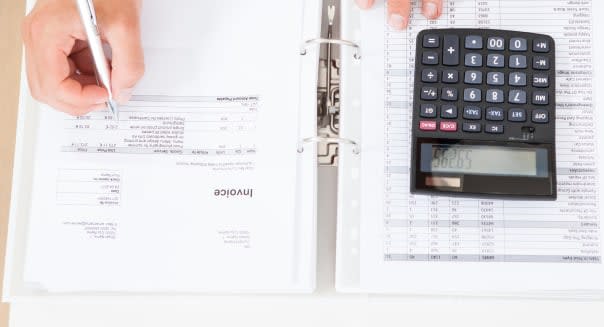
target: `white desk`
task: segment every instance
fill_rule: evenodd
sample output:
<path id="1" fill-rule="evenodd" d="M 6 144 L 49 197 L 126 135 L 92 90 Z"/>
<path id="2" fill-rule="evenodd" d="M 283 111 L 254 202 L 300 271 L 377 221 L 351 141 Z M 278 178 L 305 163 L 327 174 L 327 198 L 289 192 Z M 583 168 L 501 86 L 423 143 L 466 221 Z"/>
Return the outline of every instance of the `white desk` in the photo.
<path id="1" fill-rule="evenodd" d="M 333 293 L 333 267 L 335 248 L 335 208 L 329 203 L 334 203 L 335 185 L 335 169 L 324 168 L 320 171 L 322 183 L 319 194 L 320 222 L 319 289 L 317 294 L 309 296 L 276 297 L 268 296 L 224 296 L 158 300 L 141 298 L 134 303 L 128 302 L 44 304 L 13 304 L 11 308 L 10 327 L 59 326 L 63 327 L 130 326 L 264 326 L 388 326 L 404 324 L 410 326 L 487 326 L 491 327 L 500 326 L 564 326 L 599 327 L 604 326 L 604 302 L 581 302 L 430 297 L 384 297 L 337 295 Z"/>

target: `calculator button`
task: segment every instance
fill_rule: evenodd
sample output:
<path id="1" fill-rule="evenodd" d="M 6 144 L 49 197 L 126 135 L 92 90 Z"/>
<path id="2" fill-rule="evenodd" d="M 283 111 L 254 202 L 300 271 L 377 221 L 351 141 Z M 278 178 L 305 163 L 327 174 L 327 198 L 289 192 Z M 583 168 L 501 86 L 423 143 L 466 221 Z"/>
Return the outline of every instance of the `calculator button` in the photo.
<path id="1" fill-rule="evenodd" d="M 550 46 L 548 40 L 542 39 L 535 39 L 533 42 L 533 50 L 534 52 L 543 53 L 548 53 L 550 50 Z"/>
<path id="2" fill-rule="evenodd" d="M 535 74 L 533 77 L 533 86 L 542 88 L 549 87 L 549 78 L 548 74 Z"/>
<path id="3" fill-rule="evenodd" d="M 438 74 L 436 70 L 432 69 L 425 69 L 423 70 L 422 71 L 422 82 L 430 83 L 434 83 L 438 82 Z"/>
<path id="4" fill-rule="evenodd" d="M 480 120 L 482 117 L 482 111 L 480 107 L 474 106 L 466 106 L 464 109 L 463 113 L 463 117 L 464 119 L 475 120 Z"/>
<path id="5" fill-rule="evenodd" d="M 509 85 L 514 86 L 525 86 L 527 85 L 526 74 L 524 73 L 518 72 L 514 72 L 516 73 L 511 73 L 509 77 Z"/>
<path id="6" fill-rule="evenodd" d="M 420 121 L 419 129 L 423 131 L 436 131 L 437 129 L 437 125 L 435 121 Z"/>
<path id="7" fill-rule="evenodd" d="M 549 121 L 549 114 L 547 110 L 541 109 L 537 109 L 532 111 L 532 121 L 535 123 L 541 123 L 541 124 L 550 122 Z"/>
<path id="8" fill-rule="evenodd" d="M 504 74 L 500 72 L 489 72 L 487 75 L 487 84 L 490 85 L 504 85 L 505 79 Z"/>
<path id="9" fill-rule="evenodd" d="M 487 57 L 487 66 L 490 67 L 503 68 L 505 65 L 505 56 L 501 54 L 489 54 Z"/>
<path id="10" fill-rule="evenodd" d="M 513 108 L 508 111 L 508 121 L 515 122 L 525 122 L 527 119 L 526 115 L 526 111 L 525 109 L 517 108 Z"/>
<path id="11" fill-rule="evenodd" d="M 510 90 L 509 93 L 509 97 L 508 102 L 514 104 L 526 104 L 527 102 L 527 98 L 526 91 L 520 90 Z"/>
<path id="12" fill-rule="evenodd" d="M 440 124 L 440 130 L 444 132 L 456 132 L 457 130 L 457 122 L 453 121 L 441 121 Z"/>
<path id="13" fill-rule="evenodd" d="M 442 105 L 441 108 L 441 118 L 450 119 L 456 119 L 458 116 L 458 110 L 456 106 L 454 105 Z"/>
<path id="14" fill-rule="evenodd" d="M 423 87 L 421 91 L 421 99 L 424 100 L 436 100 L 438 97 L 438 93 L 437 88 L 433 87 Z"/>
<path id="15" fill-rule="evenodd" d="M 513 38 L 510 40 L 510 44 L 509 47 L 510 51 L 527 51 L 528 47 L 527 46 L 527 40 L 523 38 Z"/>
<path id="16" fill-rule="evenodd" d="M 469 102 L 478 102 L 482 101 L 482 96 L 481 91 L 480 89 L 472 88 L 467 88 L 469 89 L 464 89 L 464 101 Z"/>
<path id="17" fill-rule="evenodd" d="M 422 63 L 425 65 L 437 65 L 439 61 L 438 57 L 438 53 L 431 51 L 426 51 L 428 52 L 424 52 L 422 58 Z"/>
<path id="18" fill-rule="evenodd" d="M 482 57 L 480 54 L 474 53 L 469 53 L 465 55 L 465 66 L 470 67 L 481 67 L 482 65 Z"/>
<path id="19" fill-rule="evenodd" d="M 487 124 L 485 128 L 485 132 L 487 133 L 494 134 L 503 134 L 504 132 L 504 126 L 502 125 L 497 125 Z"/>
<path id="20" fill-rule="evenodd" d="M 455 70 L 444 70 L 442 73 L 442 82 L 445 83 L 458 83 L 459 79 L 459 72 Z"/>
<path id="21" fill-rule="evenodd" d="M 482 84 L 482 72 L 480 71 L 466 71 L 465 74 L 464 78 L 464 82 L 467 84 Z"/>
<path id="22" fill-rule="evenodd" d="M 437 35 L 429 34 L 425 34 L 423 38 L 423 47 L 426 48 L 438 48 L 439 46 L 439 38 Z"/>
<path id="23" fill-rule="evenodd" d="M 538 70 L 548 70 L 550 67 L 549 59 L 547 57 L 541 56 L 536 56 L 534 57 L 533 58 L 533 69 Z"/>
<path id="24" fill-rule="evenodd" d="M 455 35 L 445 35 L 443 42 L 443 65 L 450 66 L 454 66 L 459 65 L 459 37 Z"/>
<path id="25" fill-rule="evenodd" d="M 437 112 L 436 105 L 432 104 L 422 104 L 420 107 L 420 117 L 425 118 L 436 118 L 437 114 Z"/>
<path id="26" fill-rule="evenodd" d="M 476 133 L 481 132 L 481 124 L 477 123 L 466 123 L 468 122 L 464 123 L 463 122 L 462 129 L 465 132 Z"/>
<path id="27" fill-rule="evenodd" d="M 501 51 L 505 50 L 505 42 L 504 38 L 500 37 L 489 37 L 487 43 L 487 48 L 490 50 L 494 50 Z"/>
<path id="28" fill-rule="evenodd" d="M 500 108 L 491 107 L 486 109 L 486 120 L 493 121 L 503 121 L 504 119 L 504 109 Z"/>
<path id="29" fill-rule="evenodd" d="M 442 88 L 441 99 L 447 101 L 457 101 L 458 99 L 458 91 L 456 88 L 444 87 L 446 88 Z"/>
<path id="30" fill-rule="evenodd" d="M 468 49 L 482 49 L 483 47 L 483 40 L 481 36 L 475 35 L 470 35 L 465 38 L 465 48 Z"/>
<path id="31" fill-rule="evenodd" d="M 503 103 L 504 101 L 503 90 L 495 89 L 489 89 L 491 90 L 487 90 L 486 98 L 486 102 L 491 103 Z"/>
<path id="32" fill-rule="evenodd" d="M 509 61 L 509 67 L 511 68 L 522 69 L 527 68 L 527 57 L 523 55 L 511 55 Z"/>
<path id="33" fill-rule="evenodd" d="M 533 91 L 532 103 L 535 105 L 548 105 L 549 103 L 549 95 L 547 91 L 535 91 L 534 93 Z"/>

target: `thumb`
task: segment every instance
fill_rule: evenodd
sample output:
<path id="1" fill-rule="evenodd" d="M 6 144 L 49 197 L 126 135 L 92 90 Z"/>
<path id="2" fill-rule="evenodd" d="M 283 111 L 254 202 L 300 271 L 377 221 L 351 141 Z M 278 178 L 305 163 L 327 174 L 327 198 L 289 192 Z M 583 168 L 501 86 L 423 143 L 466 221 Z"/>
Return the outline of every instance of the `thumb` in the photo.
<path id="1" fill-rule="evenodd" d="M 145 70 L 144 57 L 141 40 L 140 24 L 138 14 L 134 14 L 126 19 L 122 19 L 104 28 L 104 36 L 111 47 L 112 55 L 112 59 L 111 63 L 112 67 L 111 76 L 112 89 L 114 96 L 118 102 L 123 103 L 128 101 L 133 88 L 142 77 Z"/>

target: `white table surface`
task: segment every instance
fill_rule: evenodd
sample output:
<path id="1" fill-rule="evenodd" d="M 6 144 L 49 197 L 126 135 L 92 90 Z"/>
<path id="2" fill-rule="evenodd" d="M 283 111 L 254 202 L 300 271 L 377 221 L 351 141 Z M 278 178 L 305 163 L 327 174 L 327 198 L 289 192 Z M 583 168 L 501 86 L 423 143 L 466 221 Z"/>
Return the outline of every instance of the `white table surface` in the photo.
<path id="1" fill-rule="evenodd" d="M 225 296 L 179 299 L 158 299 L 141 298 L 134 302 L 130 300 L 122 302 L 108 301 L 104 303 L 85 302 L 45 304 L 19 303 L 11 305 L 10 327 L 47 327 L 51 326 L 72 327 L 95 327 L 100 326 L 125 327 L 144 326 L 148 327 L 185 326 L 317 326 L 456 326 L 473 327 L 561 326 L 604 327 L 604 302 L 559 301 L 450 297 L 380 297 L 361 295 L 338 295 L 333 292 L 333 266 L 335 250 L 335 210 L 336 170 L 323 167 L 320 171 L 321 182 L 319 196 L 320 220 L 318 290 L 316 294 L 307 296 L 276 297 L 266 296 Z"/>

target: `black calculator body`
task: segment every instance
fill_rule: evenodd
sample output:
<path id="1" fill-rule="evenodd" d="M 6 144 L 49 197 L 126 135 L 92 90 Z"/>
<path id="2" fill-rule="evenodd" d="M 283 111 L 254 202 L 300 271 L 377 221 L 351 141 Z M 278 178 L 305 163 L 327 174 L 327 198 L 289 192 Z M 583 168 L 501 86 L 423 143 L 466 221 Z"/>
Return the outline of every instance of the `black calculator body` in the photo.
<path id="1" fill-rule="evenodd" d="M 420 32 L 417 38 L 417 46 L 412 131 L 411 193 L 420 193 L 534 199 L 556 199 L 555 109 L 556 105 L 555 82 L 555 42 L 550 36 L 524 32 L 483 29 L 433 29 Z"/>

